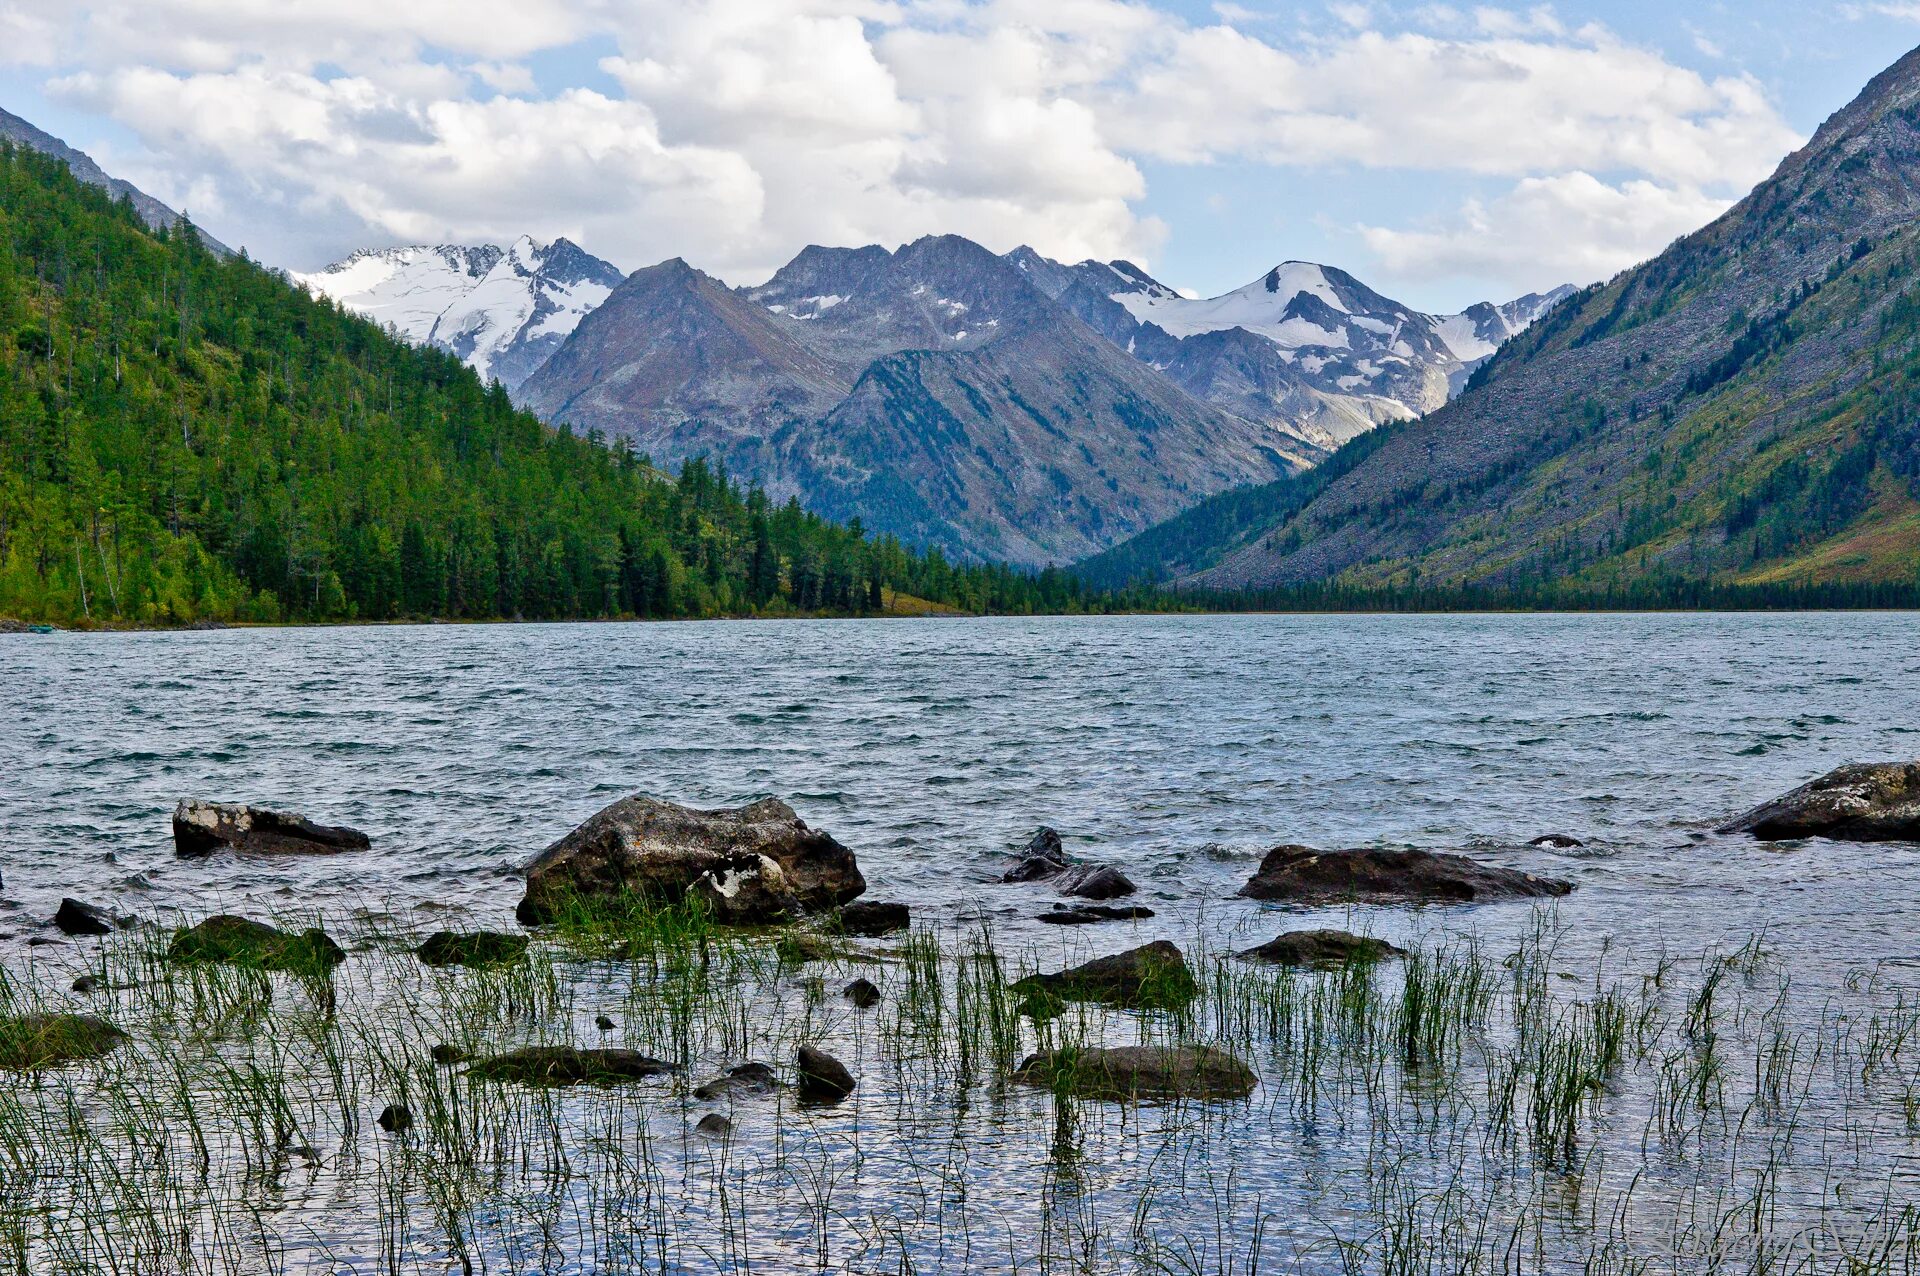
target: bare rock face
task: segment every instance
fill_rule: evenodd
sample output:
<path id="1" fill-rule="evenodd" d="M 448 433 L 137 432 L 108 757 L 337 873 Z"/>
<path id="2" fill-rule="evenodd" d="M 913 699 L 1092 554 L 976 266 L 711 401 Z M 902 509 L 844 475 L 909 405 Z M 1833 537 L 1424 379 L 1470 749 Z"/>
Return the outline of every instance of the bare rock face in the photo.
<path id="1" fill-rule="evenodd" d="M 1180 949 L 1164 939 L 1058 972 L 1032 975 L 1017 981 L 1012 988 L 1026 997 L 1029 1009 L 1038 1014 L 1049 1013 L 1057 1001 L 1095 1001 L 1128 1008 L 1170 1008 L 1183 1005 L 1197 995 L 1197 985 Z"/>
<path id="2" fill-rule="evenodd" d="M 1489 900 L 1564 896 L 1572 891 L 1571 883 L 1480 863 L 1465 857 L 1417 850 L 1355 850 L 1323 852 L 1299 845 L 1284 845 L 1269 851 L 1256 874 L 1238 894 L 1246 898 L 1316 904 L 1350 901 L 1397 903 L 1465 903 Z"/>
<path id="3" fill-rule="evenodd" d="M 524 925 L 548 922 L 569 899 L 584 903 L 634 896 L 670 905 L 697 896 L 722 924 L 766 924 L 835 908 L 857 898 L 866 887 L 852 852 L 828 835 L 809 828 L 786 803 L 771 798 L 740 808 L 702 811 L 638 794 L 609 806 L 544 851 L 527 868 L 527 890 L 517 912 Z"/>
<path id="4" fill-rule="evenodd" d="M 1354 935 L 1343 931 L 1323 929 L 1287 932 L 1262 945 L 1238 954 L 1242 960 L 1292 966 L 1330 967 L 1358 963 L 1374 963 L 1390 957 L 1404 955 L 1404 950 L 1384 940 Z"/>
<path id="5" fill-rule="evenodd" d="M 1014 1073 L 1014 1081 L 1092 1099 L 1235 1099 L 1249 1096 L 1258 1079 L 1247 1065 L 1221 1049 L 1203 1046 L 1128 1046 L 1122 1047 L 1044 1052 L 1027 1058 Z"/>
<path id="6" fill-rule="evenodd" d="M 25 1071 L 96 1058 L 107 1053 L 125 1039 L 126 1034 L 102 1017 L 80 1014 L 32 1014 L 23 1016 L 0 1018 L 0 1070 Z"/>
<path id="7" fill-rule="evenodd" d="M 1920 762 L 1899 763 L 1859 763 L 1842 766 L 1719 827 L 1720 833 L 1745 833 L 1767 841 L 1820 837 L 1857 841 L 1920 841 Z"/>
<path id="8" fill-rule="evenodd" d="M 242 852 L 274 854 L 328 854 L 368 850 L 371 842 L 366 834 L 351 828 L 320 825 L 298 815 L 242 805 L 217 804 L 188 799 L 178 803 L 171 822 L 178 855 L 203 856 L 225 847 Z"/>

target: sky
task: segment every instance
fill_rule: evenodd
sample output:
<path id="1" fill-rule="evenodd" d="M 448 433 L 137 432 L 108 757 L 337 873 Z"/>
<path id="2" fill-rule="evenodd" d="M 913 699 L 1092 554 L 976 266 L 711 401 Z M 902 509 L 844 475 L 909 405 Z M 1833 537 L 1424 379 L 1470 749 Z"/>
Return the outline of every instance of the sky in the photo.
<path id="1" fill-rule="evenodd" d="M 1717 216 L 1920 37 L 1920 0 L 1635 0 L 1519 6 L 1357 0 L 95 0 L 0 0 L 0 102 L 269 264 L 305 271 L 367 246 L 567 237 L 628 271 L 675 255 L 734 284 L 759 283 L 807 243 L 895 245 L 929 233 L 961 233 L 1002 252 L 1023 243 L 1063 260 L 1128 258 L 1194 295 L 1226 292 L 1290 258 L 1335 264 L 1405 303 L 1438 312 L 1612 275 Z"/>

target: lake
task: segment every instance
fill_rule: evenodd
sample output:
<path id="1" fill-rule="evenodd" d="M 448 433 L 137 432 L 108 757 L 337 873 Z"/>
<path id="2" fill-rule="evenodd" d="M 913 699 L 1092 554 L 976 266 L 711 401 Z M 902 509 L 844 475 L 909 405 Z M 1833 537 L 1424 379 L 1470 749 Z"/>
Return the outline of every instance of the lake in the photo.
<path id="1" fill-rule="evenodd" d="M 1380 1270 L 1330 1237 L 1382 1239 L 1401 1199 L 1416 1229 L 1439 1227 L 1433 1209 L 1531 1230 L 1529 1270 L 1590 1268 L 1609 1243 L 1607 1210 L 1638 1190 L 1649 1219 L 1619 1226 L 1621 1265 L 1645 1248 L 1679 1271 L 1684 1220 L 1703 1236 L 1700 1185 L 1755 1154 L 1739 1121 L 1768 1086 L 1740 1075 L 1789 1033 L 1847 1057 L 1835 1022 L 1892 1029 L 1920 991 L 1920 846 L 1768 845 L 1713 834 L 1714 823 L 1846 761 L 1920 756 L 1920 647 L 1913 618 L 1900 614 L 1638 615 L 1295 616 L 385 627 L 0 638 L 0 836 L 6 845 L 0 950 L 14 979 L 58 993 L 92 950 L 76 942 L 30 946 L 63 894 L 161 920 L 222 912 L 322 918 L 372 952 L 446 926 L 511 926 L 516 867 L 599 808 L 634 791 L 708 807 L 777 795 L 857 852 L 873 898 L 910 903 L 920 924 L 957 948 L 989 942 L 1039 968 L 1163 937 L 1221 954 L 1298 925 L 1341 925 L 1439 953 L 1484 952 L 1501 980 L 1533 968 L 1568 1005 L 1618 976 L 1665 1027 L 1592 1105 L 1579 1171 L 1547 1170 L 1538 1147 L 1502 1162 L 1485 1134 L 1502 1066 L 1536 1089 L 1522 994 L 1460 1059 L 1449 1119 L 1393 1117 L 1428 1084 L 1410 1073 L 1371 1085 L 1360 1061 L 1307 1112 L 1276 1027 L 1253 1041 L 1263 1087 L 1249 1105 L 1194 1113 L 1088 1105 L 1065 1158 L 1053 1102 L 971 1073 L 920 1106 L 901 1046 L 912 1024 L 870 1029 L 792 971 L 769 973 L 720 1038 L 679 1038 L 691 1073 L 811 1032 L 894 1078 L 865 1082 L 852 1110 L 805 1117 L 804 1136 L 740 1128 L 738 1160 L 716 1168 L 685 1131 L 703 1109 L 677 1088 L 641 1100 L 570 1096 L 552 1119 L 583 1138 L 612 1112 L 681 1131 L 651 1179 L 652 1266 L 669 1270 L 1141 1270 L 1139 1254 L 1183 1236 L 1191 1256 L 1150 1270 L 1243 1270 L 1255 1232 L 1267 1270 Z M 1282 909 L 1233 898 L 1265 849 L 1283 843 L 1455 850 L 1575 883 L 1555 907 Z M 1840 1084 L 1813 1068 L 1800 1092 L 1802 1125 L 1872 1131 L 1870 1153 L 1801 1155 L 1770 1132 L 1774 1225 L 1784 1251 L 1816 1254 L 1897 1222 L 1859 1204 L 1863 1193 L 1915 1187 L 1913 1137 L 1896 1093 Z M 289 1103 L 318 1164 L 276 1186 L 264 1215 L 284 1270 L 374 1270 L 387 1248 L 351 1184 L 398 1181 L 388 1155 L 339 1111 L 341 1083 L 308 1080 Z M 390 1232 L 411 1270 L 447 1270 L 446 1216 L 496 1268 L 628 1270 L 580 1227 L 577 1188 L 500 1184 L 495 1195 L 453 1209 L 410 1180 Z M 167 815 L 186 796 L 284 807 L 372 834 L 373 853 L 329 860 L 176 860 Z M 994 880 L 1039 825 L 1057 827 L 1074 855 L 1116 863 L 1138 882 L 1152 921 L 1066 931 L 1034 922 L 1050 892 Z M 1685 1067 L 1698 1083 L 1700 1023 L 1686 1002 L 1723 967 L 1745 991 L 1717 1035 L 1723 1124 L 1661 1129 L 1682 1146 L 1650 1175 L 1636 1152 Z M 558 966 L 556 1004 L 582 1026 L 615 995 L 643 1019 L 630 975 L 601 962 Z M 761 1206 L 714 1248 L 693 1243 L 728 1176 Z M 536 1197 L 574 1222 L 534 1260 L 521 1201 Z M 1853 1047 L 1914 1089 L 1914 1059 L 1862 1036 Z M 1406 1168 L 1402 1197 L 1373 1199 L 1383 1156 Z M 1149 1030 L 1118 1014 L 1081 1025 L 1101 1040 Z M 861 960 L 899 976 L 901 955 L 878 947 Z M 1561 852 L 1525 845 L 1549 832 L 1585 843 Z M 673 1033 L 636 1027 L 637 1044 L 668 1049 Z M 1466 1197 L 1449 1185 L 1461 1164 L 1479 1167 Z M 365 981 L 370 1006 L 392 990 L 385 973 Z M 1830 1206 L 1838 1175 L 1858 1216 Z M 1580 1203 L 1540 1204 L 1577 1180 Z"/>

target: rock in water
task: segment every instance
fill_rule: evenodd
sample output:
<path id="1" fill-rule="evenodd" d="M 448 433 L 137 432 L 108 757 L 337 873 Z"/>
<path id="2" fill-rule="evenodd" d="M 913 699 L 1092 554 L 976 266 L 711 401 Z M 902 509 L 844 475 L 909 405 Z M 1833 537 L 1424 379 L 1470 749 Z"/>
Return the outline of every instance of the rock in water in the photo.
<path id="1" fill-rule="evenodd" d="M 1920 841 L 1920 762 L 1899 763 L 1859 763 L 1842 766 L 1719 827 L 1720 833 L 1745 833 L 1762 840 L 1788 840 L 1815 836 L 1854 841 Z"/>
<path id="2" fill-rule="evenodd" d="M 779 1086 L 773 1067 L 763 1063 L 749 1062 L 730 1069 L 725 1075 L 702 1084 L 693 1091 L 695 1097 L 705 1102 L 728 1096 L 755 1096 L 772 1094 Z"/>
<path id="3" fill-rule="evenodd" d="M 801 1101 L 809 1103 L 837 1103 L 853 1092 L 857 1083 L 846 1067 L 832 1056 L 809 1045 L 802 1045 L 797 1049 L 798 1091 Z"/>
<path id="4" fill-rule="evenodd" d="M 1189 1003 L 1199 990 L 1179 948 L 1164 939 L 1059 972 L 1029 976 L 1014 983 L 1014 990 L 1025 995 L 1033 1012 L 1046 1014 L 1052 1001 L 1096 1001 L 1129 1008 L 1174 1008 Z"/>
<path id="5" fill-rule="evenodd" d="M 0 1018 L 0 1069 L 20 1071 L 36 1069 L 100 1057 L 125 1040 L 126 1034 L 105 1019 L 93 1015 L 75 1014 L 31 1014 L 22 1016 Z"/>
<path id="6" fill-rule="evenodd" d="M 177 931 L 167 953 L 170 961 L 219 963 L 309 975 L 326 974 L 345 960 L 344 950 L 321 930 L 312 927 L 296 935 L 256 921 L 229 915 L 218 915 L 188 929 Z"/>
<path id="7" fill-rule="evenodd" d="M 1014 883 L 1050 879 L 1062 873 L 1069 865 L 1060 834 L 1051 828 L 1041 827 L 1022 852 L 1022 860 L 1004 874 L 1001 880 L 1008 883 Z"/>
<path id="8" fill-rule="evenodd" d="M 1330 929 L 1290 931 L 1260 946 L 1237 954 L 1243 960 L 1294 966 L 1338 966 L 1353 963 L 1374 963 L 1392 956 L 1404 956 L 1404 950 L 1383 940 Z"/>
<path id="9" fill-rule="evenodd" d="M 1014 1074 L 1015 1081 L 1091 1099 L 1235 1099 L 1249 1096 L 1257 1083 L 1257 1076 L 1243 1063 L 1223 1050 L 1202 1046 L 1131 1046 L 1047 1052 L 1028 1057 Z"/>
<path id="10" fill-rule="evenodd" d="M 1055 885 L 1062 895 L 1099 900 L 1106 900 L 1133 894 L 1137 889 L 1134 883 L 1117 869 L 1103 865 L 1082 865 L 1068 868 L 1055 879 Z"/>
<path id="11" fill-rule="evenodd" d="M 104 909 L 69 898 L 62 898 L 51 923 L 63 933 L 70 936 L 99 936 L 111 933 L 118 928 L 118 921 Z"/>
<path id="12" fill-rule="evenodd" d="M 194 800 L 182 800 L 173 814 L 172 826 L 177 853 L 184 856 L 202 856 L 226 846 L 240 852 L 328 854 L 370 849 L 368 835 L 352 828 L 318 825 L 302 816 L 241 805 L 216 804 Z"/>
<path id="13" fill-rule="evenodd" d="M 840 929 L 846 934 L 864 937 L 877 937 L 906 929 L 910 924 L 910 910 L 906 904 L 868 901 L 856 901 L 841 908 L 839 916 Z"/>
<path id="14" fill-rule="evenodd" d="M 416 950 L 418 958 L 427 966 L 440 967 L 456 965 L 474 968 L 484 968 L 510 964 L 519 960 L 526 954 L 530 942 L 526 936 L 492 932 L 468 932 L 439 931 L 433 934 Z"/>
<path id="15" fill-rule="evenodd" d="M 879 988 L 866 978 L 858 978 L 850 983 L 843 991 L 843 996 L 859 1009 L 869 1009 L 879 1004 L 882 999 L 882 994 Z"/>
<path id="16" fill-rule="evenodd" d="M 380 1129 L 389 1133 L 399 1133 L 411 1128 L 414 1122 L 410 1109 L 404 1104 L 389 1104 L 379 1115 L 376 1122 Z"/>
<path id="17" fill-rule="evenodd" d="M 809 829 L 788 805 L 772 798 L 736 809 L 701 811 L 640 795 L 610 805 L 544 851 L 527 867 L 527 888 L 517 914 L 525 925 L 548 921 L 570 900 L 590 906 L 597 901 L 631 895 L 669 905 L 694 897 L 704 900 L 725 924 L 763 924 L 845 905 L 866 889 L 853 853 L 828 835 Z"/>
<path id="18" fill-rule="evenodd" d="M 702 1117 L 695 1127 L 696 1132 L 712 1138 L 725 1139 L 732 1134 L 733 1124 L 726 1116 L 716 1113 L 711 1113 Z"/>
<path id="19" fill-rule="evenodd" d="M 1530 848 L 1562 850 L 1583 848 L 1585 844 L 1582 840 L 1566 834 L 1547 834 L 1531 839 L 1527 844 Z"/>
<path id="20" fill-rule="evenodd" d="M 677 1066 L 628 1049 L 593 1049 L 562 1046 L 523 1048 L 477 1061 L 467 1069 L 467 1074 L 481 1079 L 561 1086 L 585 1083 L 607 1084 L 653 1077 L 677 1071 Z"/>
<path id="21" fill-rule="evenodd" d="M 1564 896 L 1572 891 L 1571 883 L 1480 863 L 1464 857 L 1416 850 L 1358 850 L 1322 852 L 1304 846 L 1284 845 L 1269 851 L 1256 874 L 1238 894 L 1253 899 L 1313 903 L 1360 901 L 1396 903 L 1455 902 Z"/>
<path id="22" fill-rule="evenodd" d="M 1142 920 L 1151 918 L 1155 915 L 1152 909 L 1142 906 L 1118 906 L 1091 904 L 1079 906 L 1056 905 L 1052 910 L 1037 917 L 1040 922 L 1057 925 L 1075 926 L 1095 924 L 1110 921 Z"/>

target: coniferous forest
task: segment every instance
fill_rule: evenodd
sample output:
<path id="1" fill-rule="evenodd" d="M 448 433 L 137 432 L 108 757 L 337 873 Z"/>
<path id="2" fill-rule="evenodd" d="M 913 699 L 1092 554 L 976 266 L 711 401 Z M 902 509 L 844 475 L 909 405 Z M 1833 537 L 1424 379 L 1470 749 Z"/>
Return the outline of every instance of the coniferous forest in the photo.
<path id="1" fill-rule="evenodd" d="M 0 617 L 68 624 L 171 625 L 210 621 L 655 617 L 807 613 L 864 614 L 901 606 L 1006 612 L 1082 610 L 1091 601 L 1071 576 L 956 564 L 771 501 L 698 460 L 671 477 L 631 450 L 549 429 L 446 352 L 409 346 L 243 257 L 216 257 L 191 229 L 151 233 L 129 205 L 73 180 L 60 162 L 11 146 L 0 151 Z"/>

